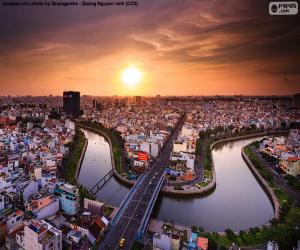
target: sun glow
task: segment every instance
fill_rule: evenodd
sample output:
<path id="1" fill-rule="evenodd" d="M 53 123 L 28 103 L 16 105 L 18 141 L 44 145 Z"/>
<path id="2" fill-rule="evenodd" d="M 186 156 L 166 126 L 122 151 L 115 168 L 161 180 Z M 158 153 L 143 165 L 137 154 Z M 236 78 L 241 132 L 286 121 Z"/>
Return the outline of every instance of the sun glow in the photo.
<path id="1" fill-rule="evenodd" d="M 129 67 L 123 71 L 122 76 L 121 78 L 124 84 L 129 87 L 132 87 L 138 84 L 140 81 L 142 77 L 142 75 L 140 71 L 137 68 L 133 67 Z"/>

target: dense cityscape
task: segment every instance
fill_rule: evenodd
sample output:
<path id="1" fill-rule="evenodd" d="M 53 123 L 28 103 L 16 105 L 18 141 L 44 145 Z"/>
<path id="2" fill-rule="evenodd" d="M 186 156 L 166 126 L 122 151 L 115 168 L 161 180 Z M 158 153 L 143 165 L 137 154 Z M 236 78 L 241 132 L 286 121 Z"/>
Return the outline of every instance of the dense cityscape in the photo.
<path id="1" fill-rule="evenodd" d="M 9 249 L 159 249 L 166 250 L 189 249 L 300 249 L 300 94 L 289 96 L 165 96 L 145 97 L 141 96 L 127 97 L 114 96 L 110 97 L 82 96 L 77 91 L 69 91 L 60 96 L 0 96 L 0 244 Z M 173 220 L 169 221 L 156 218 L 159 200 L 164 196 L 177 200 L 198 199 L 205 204 L 205 199 L 219 190 L 218 182 L 227 177 L 219 175 L 214 153 L 216 148 L 230 145 L 231 141 L 253 140 L 238 148 L 249 169 L 253 182 L 264 194 L 264 199 L 272 208 L 271 216 L 250 228 L 235 228 L 225 227 L 220 231 L 210 230 L 199 224 L 188 225 Z M 89 149 L 97 144 L 89 140 L 88 132 L 97 135 L 110 149 L 106 158 L 96 168 L 96 172 L 108 164 L 110 169 L 102 174 L 96 183 L 80 181 L 80 175 L 85 171 L 87 158 L 92 157 L 91 163 L 96 161 L 96 155 L 89 156 Z M 127 187 L 118 204 L 111 204 L 109 199 L 98 198 L 114 178 L 120 186 Z M 244 218 L 248 216 L 245 210 Z"/>

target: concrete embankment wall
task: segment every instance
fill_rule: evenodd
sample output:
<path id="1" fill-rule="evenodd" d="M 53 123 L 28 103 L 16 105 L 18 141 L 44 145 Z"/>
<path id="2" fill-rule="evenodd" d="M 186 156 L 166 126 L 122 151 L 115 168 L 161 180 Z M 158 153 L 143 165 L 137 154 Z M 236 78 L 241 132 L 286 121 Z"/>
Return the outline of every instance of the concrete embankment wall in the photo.
<path id="1" fill-rule="evenodd" d="M 112 168 L 114 175 L 117 179 L 120 182 L 125 185 L 129 187 L 131 187 L 136 183 L 133 181 L 129 180 L 118 173 L 115 167 L 114 154 L 113 156 L 112 144 L 111 140 L 107 134 L 97 129 L 92 128 L 88 126 L 76 123 L 76 126 L 87 130 L 100 135 L 104 137 L 108 142 L 110 147 L 110 151 Z"/>
<path id="2" fill-rule="evenodd" d="M 245 153 L 244 149 L 246 149 L 243 147 L 241 152 L 242 156 L 242 157 L 252 173 L 255 177 L 267 195 L 271 202 L 274 210 L 274 214 L 273 218 L 277 220 L 279 219 L 280 209 L 279 201 L 278 200 L 273 190 L 265 180 L 260 174 L 259 172 Z"/>
<path id="3" fill-rule="evenodd" d="M 216 173 L 213 158 L 212 161 L 212 173 L 213 177 L 211 182 L 205 187 L 201 189 L 185 190 L 169 190 L 164 186 L 161 190 L 161 194 L 177 197 L 187 197 L 187 196 L 191 197 L 204 196 L 210 194 L 215 189 L 216 185 Z M 97 129 L 92 128 L 88 126 L 76 123 L 77 126 L 103 136 L 108 142 L 110 146 L 112 168 L 114 175 L 119 182 L 131 188 L 136 182 L 129 180 L 125 177 L 119 174 L 116 169 L 114 159 L 112 148 L 112 143 L 110 138 L 103 132 Z M 246 139 L 269 135 L 279 134 L 286 133 L 285 131 L 280 131 L 278 132 L 273 132 L 269 133 L 265 132 L 261 133 L 257 133 L 248 135 L 232 137 L 233 138 L 222 139 L 212 143 L 210 147 L 211 150 L 218 145 L 233 141 L 241 140 Z M 274 206 L 274 210 L 276 214 L 276 211 Z M 269 196 L 268 192 L 267 193 Z"/>
<path id="4" fill-rule="evenodd" d="M 214 190 L 216 186 L 216 173 L 213 158 L 212 160 L 212 172 L 213 176 L 212 181 L 209 185 L 201 189 L 185 190 L 167 190 L 167 187 L 163 187 L 161 191 L 163 194 L 176 197 L 185 196 L 185 197 L 189 196 L 191 197 L 204 196 L 209 194 L 214 191 Z M 285 134 L 288 132 L 284 131 L 277 131 L 275 132 L 268 132 L 256 133 L 247 135 L 239 136 L 223 139 L 221 139 L 212 143 L 210 147 L 211 151 L 218 145 L 234 141 L 253 138 L 268 135 Z"/>
<path id="5" fill-rule="evenodd" d="M 184 196 L 192 196 L 190 197 L 204 196 L 209 194 L 214 191 L 214 190 L 216 186 L 216 173 L 213 158 L 212 159 L 212 171 L 213 177 L 211 182 L 205 187 L 201 189 L 185 190 L 167 190 L 167 187 L 163 187 L 161 191 L 163 192 L 161 193 L 171 196 L 179 196 L 177 197 Z M 245 139 L 253 138 L 267 135 L 266 131 L 263 133 L 257 133 L 248 135 L 232 137 L 231 138 L 221 139 L 212 143 L 210 146 L 211 151 L 218 145 L 223 144 L 229 142 Z"/>
<path id="6" fill-rule="evenodd" d="M 81 155 L 78 162 L 76 169 L 75 178 L 77 182 L 79 175 L 81 168 L 82 164 L 86 151 L 88 144 L 88 140 L 86 140 L 85 144 L 81 153 Z"/>

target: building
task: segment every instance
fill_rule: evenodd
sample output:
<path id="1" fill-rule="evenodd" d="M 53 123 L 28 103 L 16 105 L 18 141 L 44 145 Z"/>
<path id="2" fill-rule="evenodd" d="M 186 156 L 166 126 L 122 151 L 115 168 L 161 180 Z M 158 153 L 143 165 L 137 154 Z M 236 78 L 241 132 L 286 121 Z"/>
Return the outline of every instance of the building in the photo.
<path id="1" fill-rule="evenodd" d="M 1 211 L 2 210 L 6 209 L 11 206 L 9 205 L 11 204 L 9 198 L 6 194 L 0 194 L 0 213 Z"/>
<path id="2" fill-rule="evenodd" d="M 182 152 L 187 152 L 187 143 L 183 141 L 174 141 L 173 144 L 173 152 L 177 153 Z"/>
<path id="3" fill-rule="evenodd" d="M 171 249 L 174 250 L 179 250 L 180 248 L 180 235 L 178 234 L 172 234 L 171 241 Z"/>
<path id="4" fill-rule="evenodd" d="M 279 166 L 286 174 L 291 175 L 296 177 L 300 175 L 300 159 L 299 161 L 297 157 L 288 157 L 288 159 L 286 160 L 281 160 L 279 164 Z"/>
<path id="5" fill-rule="evenodd" d="M 198 250 L 207 250 L 208 248 L 208 239 L 203 237 L 198 237 L 197 240 L 197 244 Z"/>
<path id="6" fill-rule="evenodd" d="M 169 250 L 171 250 L 171 234 L 169 233 L 165 233 L 159 234 L 161 233 L 155 233 L 153 237 L 153 245 L 154 249 Z"/>
<path id="7" fill-rule="evenodd" d="M 183 152 L 177 153 L 172 152 L 171 157 L 170 155 L 170 160 L 173 161 L 185 161 L 186 163 L 186 167 L 193 171 L 194 171 L 195 161 L 195 155 Z"/>
<path id="8" fill-rule="evenodd" d="M 35 250 L 45 250 L 43 249 L 62 250 L 62 232 L 48 223 L 42 220 L 41 221 L 37 220 L 32 220 L 27 222 L 24 228 L 24 233 L 17 233 L 17 243 L 22 247 L 26 249 Z"/>
<path id="9" fill-rule="evenodd" d="M 134 104 L 138 105 L 141 104 L 142 100 L 142 97 L 140 96 L 134 96 Z"/>
<path id="10" fill-rule="evenodd" d="M 63 92 L 63 106 L 64 112 L 68 115 L 75 116 L 79 116 L 80 114 L 80 92 L 70 91 L 67 91 Z"/>
<path id="11" fill-rule="evenodd" d="M 14 212 L 8 216 L 6 217 L 6 221 L 7 233 L 9 234 L 16 230 L 17 229 L 23 224 L 24 216 L 24 212 L 20 210 L 16 210 L 18 211 Z"/>
<path id="12" fill-rule="evenodd" d="M 25 203 L 25 209 L 27 213 L 31 213 L 35 218 L 39 219 L 43 219 L 52 216 L 58 212 L 59 208 L 59 201 L 55 196 L 51 195 L 45 195 L 41 193 L 36 193 L 28 199 Z"/>
<path id="13" fill-rule="evenodd" d="M 267 244 L 267 250 L 279 250 L 279 247 L 277 243 L 272 241 L 269 241 Z"/>
<path id="14" fill-rule="evenodd" d="M 96 111 L 100 111 L 101 107 L 101 104 L 97 101 L 99 100 L 94 99 L 93 102 L 93 110 Z"/>
<path id="15" fill-rule="evenodd" d="M 198 237 L 197 233 L 195 233 L 193 232 L 190 237 L 189 244 L 189 249 L 196 249 L 197 237 Z"/>
<path id="16" fill-rule="evenodd" d="M 93 215 L 98 215 L 99 217 L 103 216 L 104 208 L 104 203 L 95 200 L 87 199 L 89 198 L 84 198 L 84 210 L 92 214 Z"/>
<path id="17" fill-rule="evenodd" d="M 66 214 L 70 215 L 74 215 L 78 212 L 80 204 L 79 203 L 79 191 L 77 187 L 69 184 L 62 184 L 64 185 L 57 186 L 54 190 L 54 195 L 59 199 L 60 207 Z"/>
<path id="18" fill-rule="evenodd" d="M 297 108 L 300 108 L 300 93 L 297 93 L 293 95 L 293 100 L 292 98 L 293 102 L 293 106 Z"/>

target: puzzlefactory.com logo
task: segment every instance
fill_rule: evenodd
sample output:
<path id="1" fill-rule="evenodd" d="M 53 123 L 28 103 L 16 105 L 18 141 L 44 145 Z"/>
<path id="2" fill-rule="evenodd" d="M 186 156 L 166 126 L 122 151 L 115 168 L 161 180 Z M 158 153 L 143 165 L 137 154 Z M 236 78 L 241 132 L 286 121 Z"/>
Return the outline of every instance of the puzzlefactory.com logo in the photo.
<path id="1" fill-rule="evenodd" d="M 297 15 L 298 13 L 298 3 L 295 1 L 291 2 L 270 2 L 269 5 L 269 14 L 272 15 Z"/>

